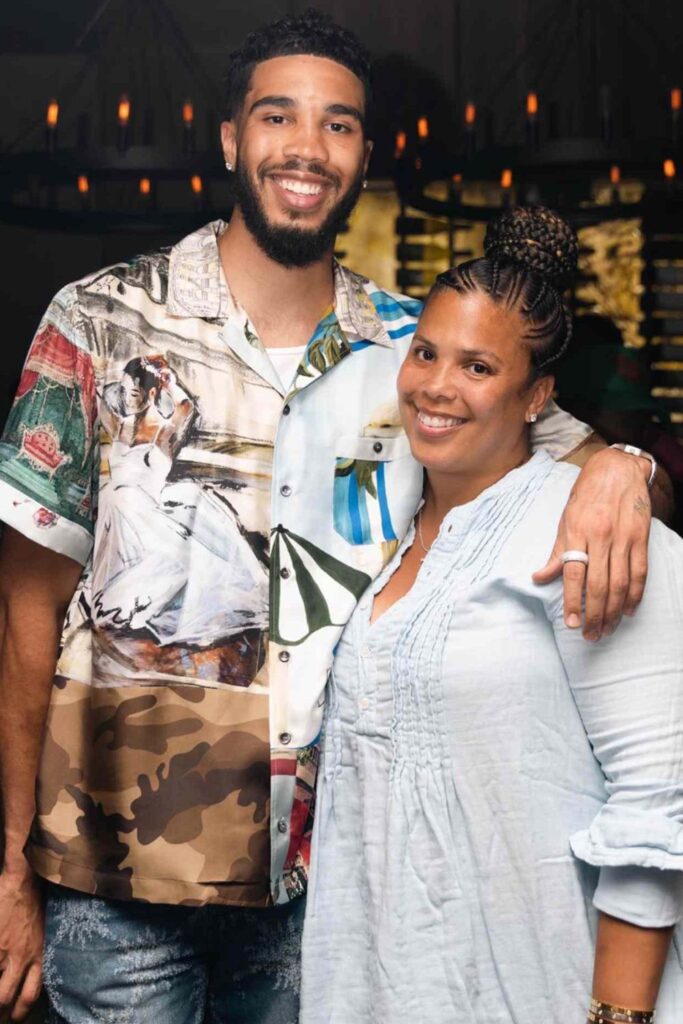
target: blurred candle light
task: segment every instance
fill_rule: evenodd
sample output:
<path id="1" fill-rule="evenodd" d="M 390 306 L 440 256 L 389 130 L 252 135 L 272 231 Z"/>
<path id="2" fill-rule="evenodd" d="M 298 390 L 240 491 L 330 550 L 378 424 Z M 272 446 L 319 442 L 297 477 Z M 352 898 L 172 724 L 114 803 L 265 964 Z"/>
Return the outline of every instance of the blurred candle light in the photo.
<path id="1" fill-rule="evenodd" d="M 467 157 L 471 157 L 474 153 L 476 144 L 475 141 L 476 115 L 477 113 L 475 104 L 472 102 L 468 102 L 465 107 L 464 119 L 465 121 L 465 153 Z"/>
<path id="2" fill-rule="evenodd" d="M 46 116 L 46 121 L 48 128 L 56 129 L 59 117 L 59 104 L 54 98 L 48 104 Z"/>
<path id="3" fill-rule="evenodd" d="M 424 116 L 419 118 L 417 124 L 417 128 L 418 136 L 419 140 L 423 142 L 427 140 L 429 136 L 429 126 L 428 119 Z"/>
<path id="4" fill-rule="evenodd" d="M 131 105 L 127 95 L 123 94 L 120 99 L 117 108 L 118 130 L 118 148 L 122 153 L 128 148 L 129 138 L 129 127 L 131 112 Z"/>
<path id="5" fill-rule="evenodd" d="M 673 180 L 676 176 L 676 167 L 675 163 L 673 159 L 668 158 L 664 160 L 663 166 L 663 170 L 664 176 L 669 180 Z"/>
<path id="6" fill-rule="evenodd" d="M 130 120 L 131 106 L 128 96 L 124 93 L 119 101 L 117 113 L 119 125 L 123 127 L 127 126 Z"/>
<path id="7" fill-rule="evenodd" d="M 46 134 L 45 136 L 46 148 L 50 153 L 56 148 L 57 134 L 57 128 L 59 117 L 59 105 L 56 99 L 51 99 L 47 107 L 46 116 Z"/>
<path id="8" fill-rule="evenodd" d="M 78 176 L 77 183 L 78 192 L 82 195 L 87 195 L 89 191 L 90 187 L 89 180 L 87 175 L 83 174 Z"/>
<path id="9" fill-rule="evenodd" d="M 406 131 L 397 131 L 395 139 L 395 150 L 394 155 L 397 160 L 401 158 L 405 152 L 407 140 Z"/>
<path id="10" fill-rule="evenodd" d="M 186 154 L 194 152 L 195 145 L 194 112 L 193 104 L 190 100 L 186 100 L 182 107 L 182 118 L 184 127 L 183 138 L 183 149 Z"/>
<path id="11" fill-rule="evenodd" d="M 193 175 L 190 182 L 192 191 L 196 195 L 201 195 L 203 190 L 203 184 L 201 176 L 197 175 Z"/>
<path id="12" fill-rule="evenodd" d="M 610 169 L 610 181 L 613 186 L 618 186 L 621 181 L 621 173 L 619 165 L 613 165 Z"/>
<path id="13" fill-rule="evenodd" d="M 513 177 L 511 169 L 504 169 L 501 174 L 500 183 L 501 189 L 508 190 L 512 187 Z"/>
<path id="14" fill-rule="evenodd" d="M 139 191 L 141 195 L 146 196 L 150 195 L 151 191 L 151 182 L 149 178 L 144 177 L 139 180 Z"/>
<path id="15" fill-rule="evenodd" d="M 677 145 L 679 141 L 681 109 L 682 101 L 682 92 L 680 87 L 671 88 L 670 98 L 671 116 L 671 133 L 673 145 Z"/>
<path id="16" fill-rule="evenodd" d="M 538 97 L 536 93 L 532 91 L 527 94 L 526 103 L 526 122 L 527 144 L 532 148 L 538 148 L 539 136 L 538 115 L 539 107 Z"/>

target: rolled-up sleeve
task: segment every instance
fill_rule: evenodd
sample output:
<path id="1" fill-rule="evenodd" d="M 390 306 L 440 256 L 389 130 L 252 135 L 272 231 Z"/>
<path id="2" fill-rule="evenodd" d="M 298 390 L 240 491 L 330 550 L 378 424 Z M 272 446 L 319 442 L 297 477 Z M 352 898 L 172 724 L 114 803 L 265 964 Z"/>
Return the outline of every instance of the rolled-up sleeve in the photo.
<path id="1" fill-rule="evenodd" d="M 607 799 L 589 827 L 570 836 L 572 850 L 579 859 L 604 869 L 595 896 L 595 906 L 610 914 L 643 926 L 656 927 L 674 923 L 681 915 L 681 890 L 678 873 L 683 870 L 683 541 L 659 523 L 653 523 L 649 553 L 650 569 L 643 601 L 634 618 L 624 619 L 615 633 L 596 644 L 588 644 L 578 631 L 565 629 L 559 608 L 554 619 L 556 640 L 575 700 L 594 753 L 605 776 Z"/>
<path id="2" fill-rule="evenodd" d="M 16 396 L 0 441 L 0 520 L 42 545 L 84 564 L 92 548 L 94 482 L 97 474 L 96 411 L 95 379 L 91 355 L 88 323 L 80 312 L 76 286 L 69 285 L 54 298 L 40 324 L 27 356 Z"/>

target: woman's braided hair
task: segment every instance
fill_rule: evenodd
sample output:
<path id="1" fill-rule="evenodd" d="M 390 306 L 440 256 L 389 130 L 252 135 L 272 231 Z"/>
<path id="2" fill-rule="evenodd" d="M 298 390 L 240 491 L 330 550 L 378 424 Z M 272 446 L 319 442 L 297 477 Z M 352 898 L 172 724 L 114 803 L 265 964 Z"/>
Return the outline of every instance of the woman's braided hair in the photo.
<path id="1" fill-rule="evenodd" d="M 477 290 L 487 294 L 493 301 L 520 312 L 526 324 L 524 338 L 529 344 L 532 363 L 531 381 L 542 376 L 549 364 L 559 359 L 568 346 L 572 333 L 572 315 L 562 299 L 562 291 L 570 282 L 576 271 L 578 258 L 578 241 L 571 227 L 556 213 L 543 207 L 517 207 L 504 213 L 489 224 L 484 243 L 485 257 L 466 262 L 438 276 L 434 289 L 451 288 L 461 294 Z"/>

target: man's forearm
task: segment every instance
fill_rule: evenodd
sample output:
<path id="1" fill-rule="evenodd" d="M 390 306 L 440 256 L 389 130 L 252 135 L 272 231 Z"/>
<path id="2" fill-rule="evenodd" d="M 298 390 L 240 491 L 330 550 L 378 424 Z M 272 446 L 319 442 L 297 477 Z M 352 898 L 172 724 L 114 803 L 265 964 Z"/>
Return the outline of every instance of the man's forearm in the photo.
<path id="1" fill-rule="evenodd" d="M 26 607 L 21 600 L 12 602 L 4 600 L 0 644 L 0 779 L 3 797 L 5 846 L 4 857 L 4 870 L 11 873 L 25 869 L 23 852 L 35 811 L 35 789 L 39 758 L 42 750 L 44 728 L 55 666 L 60 624 L 54 613 L 41 621 L 40 609 Z"/>
<path id="2" fill-rule="evenodd" d="M 27 867 L 23 852 L 34 816 L 36 780 L 63 619 L 81 572 L 80 566 L 69 558 L 46 549 L 8 528 L 0 545 L 0 719 L 0 782 L 4 814 L 4 872 L 25 872 Z"/>

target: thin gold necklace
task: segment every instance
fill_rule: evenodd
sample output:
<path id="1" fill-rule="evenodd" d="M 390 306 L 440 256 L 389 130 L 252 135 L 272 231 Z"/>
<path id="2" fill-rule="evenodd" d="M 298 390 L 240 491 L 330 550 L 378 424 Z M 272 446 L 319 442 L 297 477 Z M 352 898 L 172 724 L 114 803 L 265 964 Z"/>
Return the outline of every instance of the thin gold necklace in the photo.
<path id="1" fill-rule="evenodd" d="M 424 505 L 420 507 L 417 516 L 417 531 L 420 544 L 425 554 L 421 560 L 422 562 L 431 549 L 425 546 L 422 531 L 422 516 Z"/>

